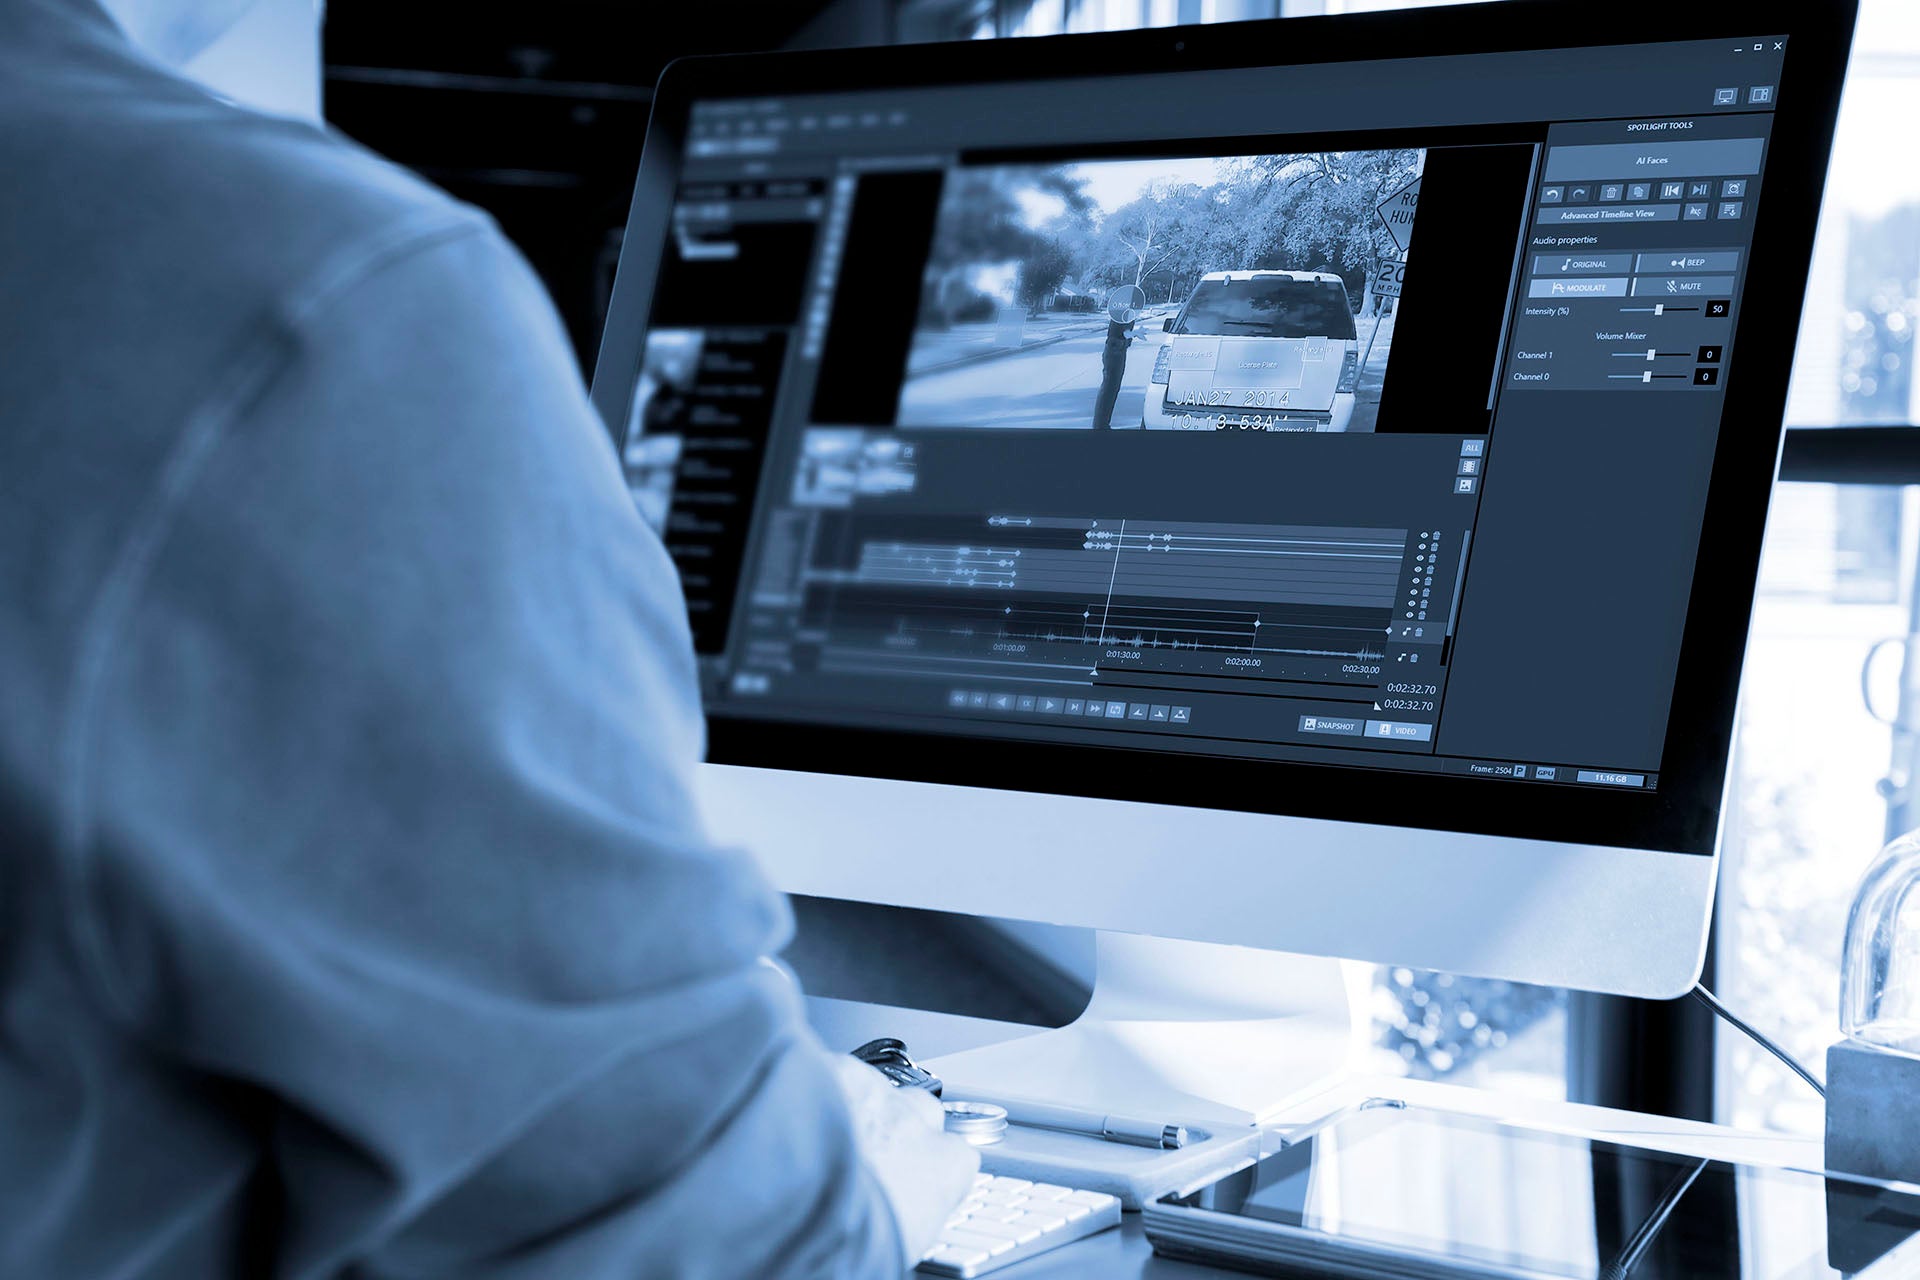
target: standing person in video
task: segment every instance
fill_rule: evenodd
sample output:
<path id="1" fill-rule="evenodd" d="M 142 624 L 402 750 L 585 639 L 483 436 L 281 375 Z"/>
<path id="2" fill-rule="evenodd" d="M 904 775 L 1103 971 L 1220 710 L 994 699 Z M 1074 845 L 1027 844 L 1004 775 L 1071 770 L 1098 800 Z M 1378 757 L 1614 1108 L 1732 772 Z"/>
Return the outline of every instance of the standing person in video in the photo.
<path id="1" fill-rule="evenodd" d="M 1109 297 L 1108 313 L 1110 318 L 1102 353 L 1102 378 L 1092 422 L 1093 429 L 1108 429 L 1124 375 L 1134 329 L 1145 303 L 1144 291 L 1136 284 L 1115 289 Z"/>

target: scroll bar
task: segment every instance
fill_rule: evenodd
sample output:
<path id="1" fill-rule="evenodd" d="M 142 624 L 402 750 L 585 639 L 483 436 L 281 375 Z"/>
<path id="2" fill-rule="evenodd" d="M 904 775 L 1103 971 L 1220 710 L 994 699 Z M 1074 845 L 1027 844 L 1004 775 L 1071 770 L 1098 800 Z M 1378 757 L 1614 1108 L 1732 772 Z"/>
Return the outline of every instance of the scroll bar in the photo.
<path id="1" fill-rule="evenodd" d="M 1462 545 L 1446 630 L 1446 638 L 1453 636 L 1464 582 L 1464 571 L 1473 530 L 1469 529 L 1463 534 Z"/>

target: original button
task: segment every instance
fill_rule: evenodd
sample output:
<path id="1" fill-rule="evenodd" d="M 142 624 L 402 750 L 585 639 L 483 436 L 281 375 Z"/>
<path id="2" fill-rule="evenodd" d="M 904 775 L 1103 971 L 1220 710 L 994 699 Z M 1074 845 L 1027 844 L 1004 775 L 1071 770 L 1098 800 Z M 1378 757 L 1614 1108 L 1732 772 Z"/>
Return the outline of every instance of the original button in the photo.
<path id="1" fill-rule="evenodd" d="M 1725 106 L 1738 105 L 1739 99 L 1739 87 L 1728 87 L 1726 88 L 1717 88 L 1714 92 L 1714 106 Z"/>
<path id="2" fill-rule="evenodd" d="M 1536 275 L 1565 274 L 1601 274 L 1630 272 L 1633 268 L 1634 255 L 1630 253 L 1582 253 L 1568 254 L 1535 255 L 1532 268 Z"/>

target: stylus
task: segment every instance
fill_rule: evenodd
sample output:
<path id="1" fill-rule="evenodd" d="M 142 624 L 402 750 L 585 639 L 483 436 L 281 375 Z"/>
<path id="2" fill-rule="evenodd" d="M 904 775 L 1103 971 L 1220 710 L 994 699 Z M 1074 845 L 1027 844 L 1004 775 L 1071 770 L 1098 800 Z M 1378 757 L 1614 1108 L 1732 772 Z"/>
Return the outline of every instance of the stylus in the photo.
<path id="1" fill-rule="evenodd" d="M 1009 1123 L 1081 1134 L 1109 1141 L 1156 1149 L 1179 1149 L 1187 1143 L 1187 1133 L 1184 1126 L 1057 1105 L 994 1099 L 995 1103 L 1007 1109 Z"/>

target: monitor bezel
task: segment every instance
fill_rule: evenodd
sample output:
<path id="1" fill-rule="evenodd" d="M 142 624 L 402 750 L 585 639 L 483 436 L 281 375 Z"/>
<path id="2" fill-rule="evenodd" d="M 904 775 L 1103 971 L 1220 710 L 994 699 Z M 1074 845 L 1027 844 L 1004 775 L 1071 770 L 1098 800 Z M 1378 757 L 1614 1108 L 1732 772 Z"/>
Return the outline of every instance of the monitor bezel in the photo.
<path id="1" fill-rule="evenodd" d="M 1757 216 L 1734 338 L 1739 376 L 1728 379 L 1656 791 L 1620 791 L 1346 765 L 1275 761 L 923 731 L 844 727 L 710 713 L 708 759 L 716 763 L 1166 804 L 1708 856 L 1717 848 L 1745 648 L 1794 348 L 1857 0 L 1810 8 L 1787 0 L 1728 0 L 1679 8 L 1653 0 L 1626 0 L 1610 8 L 1606 31 L 1657 34 L 1595 39 L 1589 14 L 1555 0 L 1506 0 L 1445 8 L 1003 40 L 692 58 L 669 64 L 655 94 L 597 369 L 623 372 L 594 380 L 593 396 L 618 445 L 667 229 L 690 107 L 696 101 L 770 97 L 790 93 L 1048 80 L 1349 61 L 1344 51 L 1365 47 L 1373 60 L 1678 42 L 1760 35 L 1789 37 L 1767 161 L 1767 197 Z M 1757 421 L 1765 425 L 1746 438 L 1725 424 Z"/>

